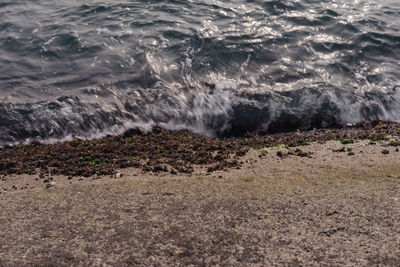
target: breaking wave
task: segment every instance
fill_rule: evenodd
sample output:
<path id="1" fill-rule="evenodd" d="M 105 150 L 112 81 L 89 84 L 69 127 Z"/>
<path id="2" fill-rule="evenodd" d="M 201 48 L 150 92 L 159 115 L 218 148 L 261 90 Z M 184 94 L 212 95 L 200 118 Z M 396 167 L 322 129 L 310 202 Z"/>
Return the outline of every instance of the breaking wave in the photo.
<path id="1" fill-rule="evenodd" d="M 334 126 L 366 120 L 400 120 L 400 4 L 395 1 L 377 1 L 363 0 L 351 3 L 343 0 L 316 1 L 195 1 L 107 1 L 90 0 L 83 4 L 79 1 L 58 2 L 43 0 L 31 2 L 5 0 L 0 7 L 0 145 L 15 144 L 34 141 L 53 142 L 79 138 L 98 138 L 109 134 L 118 135 L 134 127 L 149 132 L 154 124 L 173 130 L 186 129 L 213 137 L 239 135 L 251 131 L 267 133 Z"/>

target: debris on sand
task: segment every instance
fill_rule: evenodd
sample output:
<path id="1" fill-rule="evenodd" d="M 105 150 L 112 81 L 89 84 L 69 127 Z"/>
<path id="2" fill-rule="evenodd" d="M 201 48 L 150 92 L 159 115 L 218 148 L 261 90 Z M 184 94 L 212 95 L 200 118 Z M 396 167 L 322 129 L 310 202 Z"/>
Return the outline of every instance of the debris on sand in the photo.
<path id="1" fill-rule="evenodd" d="M 294 147 L 305 146 L 314 142 L 323 142 L 336 139 L 342 143 L 352 143 L 360 140 L 389 141 L 398 143 L 400 124 L 393 122 L 385 122 L 379 121 L 372 123 L 363 123 L 353 126 L 345 126 L 341 128 L 306 131 L 300 131 L 267 135 L 253 135 L 242 137 L 211 138 L 199 135 L 186 131 L 168 131 L 156 126 L 150 134 L 142 134 L 136 130 L 128 131 L 122 136 L 109 136 L 95 140 L 74 140 L 67 142 L 48 145 L 37 143 L 0 149 L 0 175 L 21 174 L 38 174 L 43 179 L 50 175 L 63 175 L 69 177 L 111 176 L 118 177 L 118 170 L 130 167 L 140 169 L 144 172 L 193 173 L 195 166 L 204 166 L 210 172 L 240 167 L 240 158 L 252 149 L 261 151 L 263 157 L 267 154 L 261 149 L 276 146 L 283 149 L 277 152 L 277 157 L 284 158 L 291 155 L 311 158 L 312 152 L 306 152 L 298 148 L 292 149 Z M 345 147 L 341 147 L 333 152 L 346 152 Z"/>
<path id="2" fill-rule="evenodd" d="M 55 187 L 56 186 L 56 182 L 52 182 L 54 181 L 48 183 L 44 186 L 47 188 Z"/>

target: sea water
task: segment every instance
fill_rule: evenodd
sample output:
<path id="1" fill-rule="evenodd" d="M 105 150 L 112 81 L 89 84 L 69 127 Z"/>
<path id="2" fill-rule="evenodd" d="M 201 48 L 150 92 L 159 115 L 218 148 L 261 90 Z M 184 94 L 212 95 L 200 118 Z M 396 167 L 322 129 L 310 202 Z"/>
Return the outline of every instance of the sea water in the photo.
<path id="1" fill-rule="evenodd" d="M 64 1 L 42 0 L 2 0 L 0 4 L 0 145 L 37 141 L 52 142 L 67 140 L 75 137 L 94 138 L 110 134 L 120 134 L 133 127 L 148 131 L 155 125 L 174 130 L 185 129 L 211 136 L 239 135 L 248 131 L 273 132 L 334 126 L 339 124 L 378 119 L 395 120 L 400 119 L 400 0 L 359 0 L 355 1 L 339 0 L 316 1 L 312 0 L 259 1 L 171 0 L 156 1 L 128 0 L 74 0 Z"/>

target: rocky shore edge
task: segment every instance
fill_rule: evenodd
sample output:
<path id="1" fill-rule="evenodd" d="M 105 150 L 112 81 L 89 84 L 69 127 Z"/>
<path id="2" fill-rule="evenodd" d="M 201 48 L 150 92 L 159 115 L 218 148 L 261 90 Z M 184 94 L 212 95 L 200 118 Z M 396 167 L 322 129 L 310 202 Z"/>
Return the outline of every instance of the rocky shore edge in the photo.
<path id="1" fill-rule="evenodd" d="M 276 152 L 278 157 L 283 157 L 289 153 L 307 157 L 308 155 L 302 152 L 301 147 L 310 145 L 312 143 L 323 143 L 334 139 L 345 145 L 365 140 L 371 145 L 378 143 L 388 146 L 395 147 L 400 146 L 400 124 L 396 122 L 376 121 L 374 122 L 364 122 L 354 125 L 331 129 L 318 129 L 310 131 L 300 131 L 259 136 L 248 132 L 244 137 L 216 139 L 198 135 L 187 131 L 168 131 L 156 126 L 150 134 L 144 134 L 137 130 L 132 130 L 121 136 L 109 136 L 95 140 L 75 140 L 63 143 L 49 144 L 36 143 L 0 149 L 0 177 L 5 177 L 9 175 L 36 175 L 46 183 L 50 182 L 53 175 L 61 175 L 71 179 L 75 177 L 96 178 L 119 175 L 119 170 L 132 167 L 137 169 L 144 173 L 169 173 L 173 175 L 184 173 L 188 174 L 193 173 L 195 167 L 200 166 L 206 168 L 208 173 L 235 168 L 241 168 L 244 164 L 242 157 L 252 150 L 260 151 L 264 148 L 273 147 L 280 147 L 281 151 Z M 347 152 L 351 155 L 353 151 L 341 151 Z M 383 149 L 382 153 L 387 153 Z"/>

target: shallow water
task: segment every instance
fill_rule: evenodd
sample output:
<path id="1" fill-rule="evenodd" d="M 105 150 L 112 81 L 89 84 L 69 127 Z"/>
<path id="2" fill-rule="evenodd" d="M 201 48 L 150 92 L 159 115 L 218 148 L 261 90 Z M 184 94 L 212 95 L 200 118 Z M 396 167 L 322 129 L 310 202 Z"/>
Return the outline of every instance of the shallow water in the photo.
<path id="1" fill-rule="evenodd" d="M 399 120 L 400 113 L 400 2 L 363 0 L 354 1 L 336 0 L 323 1 L 301 0 L 277 1 L 189 1 L 185 0 L 145 1 L 114 0 L 110 1 L 89 0 L 85 1 L 15 0 L 3 0 L 0 4 L 0 145 L 37 140 L 50 142 L 78 137 L 98 137 L 108 134 L 119 134 L 129 128 L 138 127 L 149 130 L 154 123 L 170 129 L 189 129 L 195 132 L 212 136 L 239 134 L 249 131 L 271 132 L 332 126 L 338 123 L 349 123 L 371 119 Z"/>

